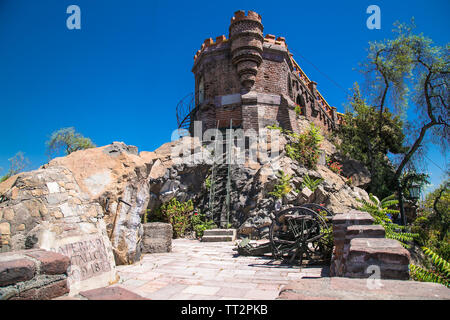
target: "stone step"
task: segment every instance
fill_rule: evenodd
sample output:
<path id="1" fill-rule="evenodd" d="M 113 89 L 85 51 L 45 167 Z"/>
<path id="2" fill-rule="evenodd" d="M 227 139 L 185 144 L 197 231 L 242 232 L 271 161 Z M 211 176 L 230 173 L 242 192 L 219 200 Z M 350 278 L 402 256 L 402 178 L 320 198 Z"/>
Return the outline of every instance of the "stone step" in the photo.
<path id="1" fill-rule="evenodd" d="M 218 235 L 213 235 L 205 236 L 204 234 L 201 241 L 204 242 L 223 242 L 232 241 L 234 240 L 233 236 L 227 235 L 228 236 Z"/>
<path id="2" fill-rule="evenodd" d="M 400 242 L 392 239 L 380 238 L 355 238 L 350 241 L 349 251 L 346 264 L 347 266 L 347 271 L 343 276 L 354 278 L 367 278 L 372 274 L 373 270 L 369 271 L 369 267 L 373 268 L 375 266 L 379 268 L 380 272 L 379 276 L 383 279 L 396 279 L 405 280 L 409 279 L 409 274 L 408 267 L 410 260 L 410 255 L 408 251 L 401 246 Z"/>
<path id="3" fill-rule="evenodd" d="M 236 235 L 236 229 L 209 229 L 204 231 L 204 235 L 207 236 L 233 236 L 235 239 Z"/>

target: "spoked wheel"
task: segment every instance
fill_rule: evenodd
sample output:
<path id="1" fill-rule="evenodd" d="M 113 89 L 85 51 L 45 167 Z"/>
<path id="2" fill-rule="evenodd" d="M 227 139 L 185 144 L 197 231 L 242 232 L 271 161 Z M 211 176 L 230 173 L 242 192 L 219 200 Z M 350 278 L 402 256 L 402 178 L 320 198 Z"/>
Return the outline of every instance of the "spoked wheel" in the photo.
<path id="1" fill-rule="evenodd" d="M 270 227 L 269 234 L 273 256 L 275 259 L 288 259 L 292 264 L 297 258 L 301 265 L 305 257 L 310 262 L 324 259 L 332 247 L 332 244 L 329 240 L 330 230 L 325 220 L 321 215 L 310 209 L 305 207 L 293 207 L 282 211 L 277 214 Z"/>

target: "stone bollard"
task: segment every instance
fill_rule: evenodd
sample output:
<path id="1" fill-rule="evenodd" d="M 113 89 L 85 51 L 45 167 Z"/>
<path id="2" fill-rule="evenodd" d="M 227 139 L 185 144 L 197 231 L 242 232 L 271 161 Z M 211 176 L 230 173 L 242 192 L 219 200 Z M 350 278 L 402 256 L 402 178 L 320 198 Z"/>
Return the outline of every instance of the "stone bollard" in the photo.
<path id="1" fill-rule="evenodd" d="M 171 252 L 172 248 L 172 242 L 173 230 L 171 224 L 167 223 L 153 222 L 155 223 L 149 223 L 143 224 L 144 232 L 142 244 L 142 253 L 158 253 Z"/>

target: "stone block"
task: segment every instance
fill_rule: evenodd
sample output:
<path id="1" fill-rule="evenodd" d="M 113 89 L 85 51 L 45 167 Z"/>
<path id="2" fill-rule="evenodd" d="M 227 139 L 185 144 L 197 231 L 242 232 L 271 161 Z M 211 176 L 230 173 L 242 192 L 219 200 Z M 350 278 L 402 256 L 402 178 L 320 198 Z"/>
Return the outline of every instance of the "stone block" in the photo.
<path id="1" fill-rule="evenodd" d="M 352 210 L 347 213 L 339 214 L 338 214 L 333 217 L 333 225 L 372 225 L 374 221 L 374 219 L 369 213 L 356 210 Z"/>
<path id="2" fill-rule="evenodd" d="M 35 276 L 36 268 L 35 263 L 29 259 L 27 259 L 20 255 L 13 255 L 5 253 L 0 256 L 0 287 L 2 287 L 17 283 L 18 282 L 26 281 L 31 279 Z"/>
<path id="3" fill-rule="evenodd" d="M 353 226 L 349 226 L 345 234 L 345 243 L 349 243 L 352 239 L 357 238 L 384 238 L 385 236 L 385 229 L 380 225 L 355 225 Z"/>
<path id="4" fill-rule="evenodd" d="M 155 222 L 156 223 L 147 223 L 143 225 L 144 232 L 143 236 L 142 247 L 142 253 L 157 253 L 170 252 L 172 248 L 172 242 L 173 230 L 171 224 Z"/>
<path id="5" fill-rule="evenodd" d="M 42 250 L 37 251 L 33 251 L 29 253 L 24 253 L 28 256 L 40 261 L 41 265 L 40 266 L 40 273 L 43 274 L 55 275 L 56 274 L 65 274 L 70 264 L 70 260 L 68 257 L 58 253 Z"/>

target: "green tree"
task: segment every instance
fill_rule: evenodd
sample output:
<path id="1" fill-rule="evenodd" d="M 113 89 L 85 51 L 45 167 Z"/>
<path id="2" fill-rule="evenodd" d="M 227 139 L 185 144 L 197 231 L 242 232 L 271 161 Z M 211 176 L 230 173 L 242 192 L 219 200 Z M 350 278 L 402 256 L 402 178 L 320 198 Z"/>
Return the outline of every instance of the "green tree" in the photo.
<path id="1" fill-rule="evenodd" d="M 53 132 L 49 140 L 46 142 L 48 155 L 51 156 L 62 152 L 66 155 L 76 151 L 96 147 L 96 145 L 92 142 L 90 138 L 85 137 L 79 133 L 78 134 L 72 126 L 68 128 L 63 128 Z"/>
<path id="2" fill-rule="evenodd" d="M 381 114 L 383 124 L 380 132 L 379 123 L 380 114 L 377 108 L 368 104 L 362 96 L 358 83 L 354 83 L 353 94 L 346 108 L 347 110 L 344 116 L 344 121 L 338 133 L 341 142 L 338 147 L 339 151 L 345 155 L 362 162 L 368 168 L 371 178 L 371 182 L 368 187 L 368 191 L 380 197 L 385 197 L 389 195 L 393 192 L 395 186 L 392 179 L 395 169 L 388 157 L 388 153 L 395 154 L 400 154 L 406 150 L 402 145 L 404 140 L 403 127 L 403 123 L 399 116 L 395 116 L 391 112 L 384 110 Z"/>
<path id="3" fill-rule="evenodd" d="M 25 157 L 23 152 L 19 151 L 13 157 L 8 159 L 10 163 L 10 167 L 8 171 L 4 176 L 0 178 L 0 182 L 2 182 L 6 180 L 10 177 L 23 171 L 30 163 L 29 159 Z"/>
<path id="4" fill-rule="evenodd" d="M 450 220 L 450 180 L 447 180 L 432 192 L 428 193 L 425 199 L 421 204 L 417 217 L 413 223 L 413 229 L 420 234 L 420 243 L 434 251 L 446 260 L 450 260 L 450 240 L 449 236 Z"/>

